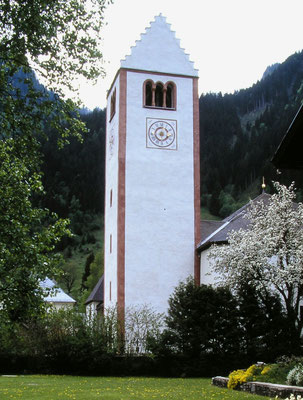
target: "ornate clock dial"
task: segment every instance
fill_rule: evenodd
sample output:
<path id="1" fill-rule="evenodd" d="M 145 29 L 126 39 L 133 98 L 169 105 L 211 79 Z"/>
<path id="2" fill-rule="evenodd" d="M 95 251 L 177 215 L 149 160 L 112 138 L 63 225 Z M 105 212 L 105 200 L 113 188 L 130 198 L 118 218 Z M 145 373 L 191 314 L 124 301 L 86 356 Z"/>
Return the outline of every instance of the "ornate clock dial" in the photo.
<path id="1" fill-rule="evenodd" d="M 148 125 L 147 134 L 149 142 L 147 147 L 167 148 L 171 148 L 175 149 L 176 147 L 175 143 L 176 139 L 176 121 L 170 120 L 160 120 L 148 119 Z"/>

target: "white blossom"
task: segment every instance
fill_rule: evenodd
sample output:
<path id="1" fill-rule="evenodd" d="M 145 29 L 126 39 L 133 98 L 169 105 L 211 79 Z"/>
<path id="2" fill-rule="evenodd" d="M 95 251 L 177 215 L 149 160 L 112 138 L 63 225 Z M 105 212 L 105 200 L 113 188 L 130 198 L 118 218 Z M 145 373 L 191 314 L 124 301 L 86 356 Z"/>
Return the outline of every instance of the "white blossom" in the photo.
<path id="1" fill-rule="evenodd" d="M 297 325 L 300 319 L 299 310 L 299 302 L 303 293 L 303 242 L 302 238 L 303 218 L 303 204 L 294 202 L 295 198 L 294 183 L 289 188 L 276 182 L 274 184 L 277 193 L 272 195 L 268 203 L 262 201 L 255 203 L 251 202 L 246 211 L 245 217 L 250 221 L 249 228 L 230 232 L 228 239 L 228 245 L 213 245 L 208 256 L 212 261 L 213 270 L 220 276 L 220 283 L 236 289 L 244 283 L 249 283 L 261 291 L 279 293 L 287 313 L 295 312 Z"/>

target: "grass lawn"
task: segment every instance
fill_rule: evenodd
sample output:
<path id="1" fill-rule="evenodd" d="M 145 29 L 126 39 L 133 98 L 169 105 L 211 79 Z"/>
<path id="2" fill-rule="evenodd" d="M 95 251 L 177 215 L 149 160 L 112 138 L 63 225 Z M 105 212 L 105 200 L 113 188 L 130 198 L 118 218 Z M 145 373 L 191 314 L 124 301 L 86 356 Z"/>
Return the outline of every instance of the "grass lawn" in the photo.
<path id="1" fill-rule="evenodd" d="M 123 378 L 103 377 L 83 377 L 61 376 L 34 375 L 32 376 L 0 376 L 0 399 L 50 400 L 63 400 L 67 399 L 84 400 L 96 399 L 103 400 L 155 400 L 159 399 L 168 400 L 199 400 L 203 399 L 212 400 L 235 400 L 239 399 L 264 400 L 269 398 L 234 391 L 211 386 L 211 379 L 181 379 L 150 378 L 128 377 Z"/>

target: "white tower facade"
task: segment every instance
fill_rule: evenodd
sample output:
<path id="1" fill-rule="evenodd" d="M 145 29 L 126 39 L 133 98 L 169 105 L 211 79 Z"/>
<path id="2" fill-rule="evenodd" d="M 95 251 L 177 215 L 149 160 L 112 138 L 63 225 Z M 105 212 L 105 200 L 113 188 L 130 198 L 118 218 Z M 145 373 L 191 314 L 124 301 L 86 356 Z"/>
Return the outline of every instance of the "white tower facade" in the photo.
<path id="1" fill-rule="evenodd" d="M 151 305 L 157 312 L 165 312 L 168 307 L 168 298 L 178 284 L 192 274 L 199 283 L 199 264 L 195 250 L 200 238 L 199 114 L 198 103 L 198 74 L 164 18 L 160 14 L 154 21 L 131 50 L 131 54 L 121 61 L 121 66 L 109 91 L 107 111 L 105 231 L 105 253 L 104 302 L 105 308 L 117 305 L 121 311 L 129 306 L 146 304 Z"/>

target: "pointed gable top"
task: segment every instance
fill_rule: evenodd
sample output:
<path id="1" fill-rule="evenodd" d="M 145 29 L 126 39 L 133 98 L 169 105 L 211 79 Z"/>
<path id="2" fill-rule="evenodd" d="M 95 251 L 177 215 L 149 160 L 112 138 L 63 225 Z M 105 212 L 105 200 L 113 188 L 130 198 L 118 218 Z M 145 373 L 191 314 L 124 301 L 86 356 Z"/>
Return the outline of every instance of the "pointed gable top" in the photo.
<path id="1" fill-rule="evenodd" d="M 131 48 L 131 54 L 126 56 L 124 60 L 121 61 L 121 68 L 131 69 L 135 69 L 154 72 L 167 73 L 198 77 L 198 70 L 195 69 L 193 62 L 189 60 L 189 56 L 180 46 L 180 40 L 175 37 L 175 32 L 170 29 L 170 24 L 166 23 L 166 18 L 160 14 L 151 22 L 150 27 L 146 28 L 145 33 L 141 34 L 141 39 L 136 41 L 136 45 Z"/>

